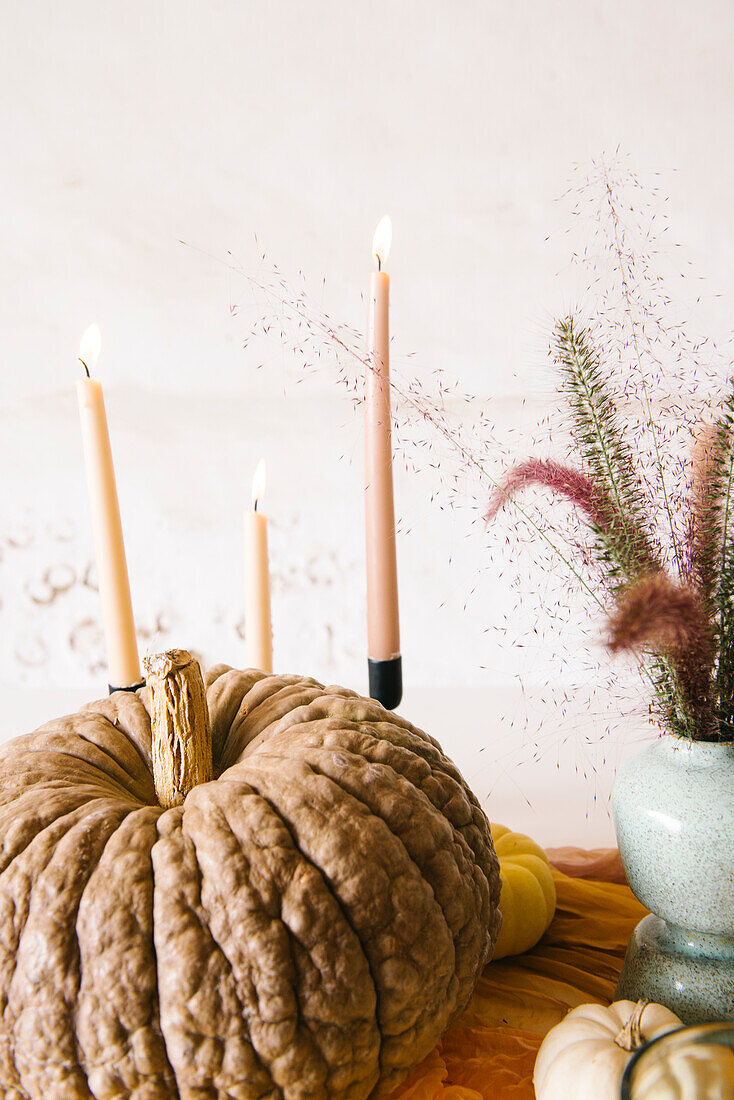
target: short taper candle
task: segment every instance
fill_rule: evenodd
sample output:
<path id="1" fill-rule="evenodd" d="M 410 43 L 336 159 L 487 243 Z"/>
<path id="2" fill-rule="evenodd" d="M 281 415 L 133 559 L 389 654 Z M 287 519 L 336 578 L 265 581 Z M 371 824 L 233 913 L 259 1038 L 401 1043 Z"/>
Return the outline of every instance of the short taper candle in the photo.
<path id="1" fill-rule="evenodd" d="M 264 460 L 260 460 L 256 469 L 252 489 L 252 509 L 245 511 L 244 522 L 245 550 L 245 636 L 246 658 L 248 666 L 271 673 L 273 668 L 270 587 L 267 535 L 267 518 L 261 510 L 265 487 L 266 472 Z"/>

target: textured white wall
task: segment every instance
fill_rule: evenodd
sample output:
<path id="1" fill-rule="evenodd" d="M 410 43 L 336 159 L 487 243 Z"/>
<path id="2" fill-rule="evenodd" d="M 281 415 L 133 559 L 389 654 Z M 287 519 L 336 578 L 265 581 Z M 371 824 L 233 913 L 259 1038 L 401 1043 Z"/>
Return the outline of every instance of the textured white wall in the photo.
<path id="1" fill-rule="evenodd" d="M 695 270 L 708 276 L 704 317 L 713 334 L 728 333 L 727 304 L 734 299 L 731 128 L 734 76 L 726 46 L 734 31 L 734 8 L 724 0 L 522 2 L 431 0 L 369 3 L 136 0 L 120 3 L 30 1 L 4 7 L 0 40 L 0 256 L 0 470 L 0 653 L 3 679 L 16 685 L 102 689 L 104 675 L 73 383 L 79 335 L 92 319 L 102 325 L 104 349 L 98 373 L 105 383 L 136 611 L 144 646 L 185 645 L 209 659 L 242 660 L 241 517 L 256 460 L 267 456 L 278 666 L 356 685 L 365 683 L 360 420 L 327 363 L 300 383 L 292 355 L 275 341 L 241 345 L 266 303 L 239 276 L 179 240 L 263 275 L 274 262 L 297 284 L 302 271 L 315 307 L 359 328 L 374 224 L 385 210 L 393 216 L 393 325 L 397 366 L 427 379 L 440 366 L 480 399 L 503 445 L 530 433 L 553 403 L 544 354 L 547 324 L 587 283 L 570 265 L 569 204 L 558 201 L 579 165 L 620 146 L 646 180 L 659 170 L 675 232 Z M 559 571 L 549 577 L 505 546 L 505 534 L 485 535 L 470 508 L 449 507 L 445 484 L 413 448 L 398 475 L 403 646 L 407 685 L 469 685 L 488 686 L 584 680 L 586 632 L 599 633 L 580 603 L 563 633 L 532 644 L 535 622 L 567 583 Z M 618 703 L 601 687 L 592 719 L 567 737 L 594 741 Z M 525 732 L 555 713 L 556 702 L 540 693 L 525 717 Z M 513 583 L 528 576 L 521 608 Z"/>

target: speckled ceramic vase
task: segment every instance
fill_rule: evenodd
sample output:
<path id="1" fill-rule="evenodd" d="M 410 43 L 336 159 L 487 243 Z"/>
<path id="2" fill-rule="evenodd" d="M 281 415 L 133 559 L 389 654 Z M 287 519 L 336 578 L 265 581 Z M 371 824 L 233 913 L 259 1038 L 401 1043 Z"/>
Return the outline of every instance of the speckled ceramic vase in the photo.
<path id="1" fill-rule="evenodd" d="M 734 743 L 691 742 L 665 734 L 622 765 L 614 787 L 612 805 L 620 853 L 630 887 L 636 896 L 652 912 L 636 928 L 629 943 L 616 997 L 634 1000 L 644 998 L 666 1005 L 687 1023 L 734 1019 Z"/>

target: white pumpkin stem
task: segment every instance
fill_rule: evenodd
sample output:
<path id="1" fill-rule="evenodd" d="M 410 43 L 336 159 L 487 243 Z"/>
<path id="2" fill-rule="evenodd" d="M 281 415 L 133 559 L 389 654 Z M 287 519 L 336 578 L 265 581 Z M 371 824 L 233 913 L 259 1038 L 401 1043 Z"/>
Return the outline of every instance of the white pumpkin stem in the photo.
<path id="1" fill-rule="evenodd" d="M 616 1045 L 627 1052 L 633 1052 L 643 1045 L 641 1034 L 641 1020 L 643 1012 L 650 1002 L 642 998 L 637 1003 L 627 1022 L 615 1038 Z"/>
<path id="2" fill-rule="evenodd" d="M 143 665 L 152 698 L 152 758 L 155 789 L 160 805 L 166 809 L 182 804 L 190 790 L 196 785 L 210 781 L 213 776 L 212 741 L 205 689 L 199 664 L 187 651 L 175 649 L 143 659 Z"/>

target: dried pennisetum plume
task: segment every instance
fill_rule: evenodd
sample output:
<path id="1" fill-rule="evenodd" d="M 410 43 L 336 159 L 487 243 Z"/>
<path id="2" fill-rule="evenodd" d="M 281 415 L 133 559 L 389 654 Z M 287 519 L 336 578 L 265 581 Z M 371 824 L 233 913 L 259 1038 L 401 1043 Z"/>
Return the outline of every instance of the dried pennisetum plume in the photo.
<path id="1" fill-rule="evenodd" d="M 674 583 L 665 573 L 657 572 L 642 577 L 618 597 L 616 605 L 609 618 L 609 647 L 611 651 L 647 649 L 670 663 L 680 692 L 682 706 L 695 724 L 696 731 L 702 737 L 716 732 L 712 704 L 716 640 L 713 623 L 700 592 L 690 586 Z"/>
<path id="2" fill-rule="evenodd" d="M 529 486 L 538 485 L 557 493 L 567 499 L 584 513 L 591 524 L 606 532 L 610 524 L 610 512 L 608 502 L 603 500 L 597 487 L 583 472 L 549 459 L 529 459 L 512 467 L 499 482 L 492 494 L 484 518 L 489 523 L 516 493 Z"/>
<path id="3" fill-rule="evenodd" d="M 726 517 L 728 501 L 722 498 L 723 484 L 731 472 L 726 470 L 727 460 L 731 464 L 730 427 L 725 417 L 718 422 L 702 424 L 695 437 L 691 462 L 692 467 L 689 523 L 686 535 L 686 558 L 685 579 L 698 589 L 706 601 L 713 598 L 717 580 L 719 546 Z"/>
<path id="4" fill-rule="evenodd" d="M 580 511 L 601 540 L 612 547 L 619 538 L 621 532 L 637 549 L 639 569 L 658 567 L 655 550 L 645 532 L 636 528 L 630 516 L 621 521 L 614 502 L 606 490 L 581 471 L 549 459 L 530 459 L 512 467 L 499 482 L 493 492 L 484 518 L 488 523 L 524 488 L 534 485 L 543 487 L 563 497 Z"/>
<path id="5" fill-rule="evenodd" d="M 619 596 L 614 609 L 609 617 L 609 647 L 612 652 L 644 646 L 679 654 L 692 646 L 711 648 L 713 643 L 711 625 L 699 593 L 692 588 L 675 584 L 665 573 L 657 572 L 642 577 Z"/>

